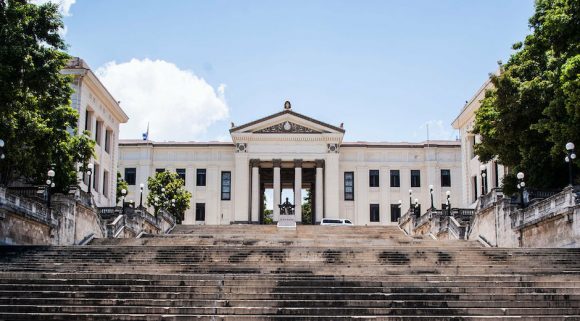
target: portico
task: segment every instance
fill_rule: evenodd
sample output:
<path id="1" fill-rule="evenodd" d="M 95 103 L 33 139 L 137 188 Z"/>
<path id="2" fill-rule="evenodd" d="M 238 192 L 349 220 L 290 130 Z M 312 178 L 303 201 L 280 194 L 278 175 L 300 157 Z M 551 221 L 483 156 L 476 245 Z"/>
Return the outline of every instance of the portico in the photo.
<path id="1" fill-rule="evenodd" d="M 292 189 L 294 197 L 291 201 L 295 206 L 295 212 L 296 222 L 302 222 L 302 209 L 301 205 L 303 196 L 302 190 L 310 190 L 312 194 L 312 208 L 314 214 L 311 221 L 305 223 L 314 224 L 323 217 L 323 206 L 316 207 L 317 202 L 323 202 L 321 197 L 318 201 L 316 195 L 323 195 L 323 177 L 319 179 L 317 175 L 323 176 L 323 160 L 309 160 L 295 159 L 291 161 L 283 161 L 279 159 L 267 160 L 251 159 L 250 162 L 252 176 L 251 179 L 252 190 L 251 195 L 251 223 L 263 223 L 264 204 L 263 200 L 264 194 L 266 189 L 273 189 L 273 204 L 278 204 L 282 203 L 281 195 L 283 189 Z M 277 221 L 280 214 L 279 208 L 274 206 L 273 220 Z M 317 171 L 317 165 L 322 167 Z M 320 180 L 319 184 L 316 183 Z"/>
<path id="2" fill-rule="evenodd" d="M 292 189 L 294 197 L 291 201 L 295 206 L 296 222 L 302 221 L 302 189 L 310 189 L 313 197 L 312 203 L 313 213 L 312 224 L 319 222 L 324 217 L 338 217 L 338 201 L 339 197 L 338 182 L 338 150 L 344 134 L 344 129 L 317 121 L 292 111 L 288 102 L 282 112 L 239 126 L 234 126 L 230 131 L 236 150 L 236 179 L 234 183 L 236 194 L 236 204 L 248 202 L 249 210 L 236 206 L 235 219 L 240 222 L 247 221 L 254 223 L 262 223 L 264 210 L 263 205 L 263 197 L 265 189 L 269 188 L 273 189 L 273 220 L 277 221 L 280 214 L 278 205 L 282 203 L 281 195 L 283 189 Z M 331 179 L 327 173 L 328 168 L 337 172 Z M 249 190 L 249 194 L 243 192 Z"/>

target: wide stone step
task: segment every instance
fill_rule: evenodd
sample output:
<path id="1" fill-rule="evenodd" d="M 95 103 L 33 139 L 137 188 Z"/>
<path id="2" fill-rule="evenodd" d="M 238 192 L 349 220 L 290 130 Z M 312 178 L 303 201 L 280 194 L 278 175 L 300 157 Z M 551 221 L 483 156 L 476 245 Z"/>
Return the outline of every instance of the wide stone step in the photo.
<path id="1" fill-rule="evenodd" d="M 458 309 L 454 309 L 447 307 L 429 307 L 424 309 L 414 308 L 381 308 L 367 307 L 363 308 L 349 307 L 339 308 L 329 307 L 325 308 L 317 307 L 313 308 L 303 307 L 296 308 L 292 307 L 245 307 L 241 308 L 233 307 L 163 307 L 141 306 L 60 306 L 38 305 L 0 305 L 0 313 L 62 313 L 117 314 L 121 313 L 138 314 L 212 314 L 225 315 L 294 315 L 298 316 L 305 315 L 325 316 L 341 315 L 345 316 L 356 315 L 428 315 L 432 316 L 443 315 L 507 315 L 521 316 L 534 315 L 580 315 L 578 308 L 533 308 L 529 307 L 519 308 L 475 308 L 471 307 Z"/>
<path id="2" fill-rule="evenodd" d="M 24 298 L 0 298 L 0 305 L 73 306 L 141 306 L 170 307 L 278 307 L 338 307 L 350 307 L 415 308 L 419 309 L 443 307 L 454 308 L 519 308 L 523 307 L 544 308 L 580 308 L 580 303 L 576 301 L 564 300 L 564 296 L 559 300 L 546 301 L 542 300 L 523 300 L 519 298 L 509 298 L 515 300 L 474 300 L 458 299 L 454 300 L 451 296 L 438 298 L 440 300 L 426 300 L 422 297 L 418 300 L 411 300 L 409 295 L 403 300 L 386 298 L 382 300 L 371 299 L 367 300 L 297 300 L 293 299 L 281 300 L 274 300 L 270 299 L 260 300 L 249 299 L 245 300 L 217 299 L 213 300 L 165 299 L 103 299 L 81 298 L 28 297 Z"/>
<path id="3" fill-rule="evenodd" d="M 492 320 L 505 321 L 522 320 L 521 316 L 508 316 L 502 315 L 480 316 L 459 315 L 421 316 L 363 316 L 359 315 L 343 316 L 262 316 L 236 315 L 170 315 L 166 314 L 160 315 L 130 314 L 116 314 L 113 320 L 126 321 L 183 321 L 187 320 L 210 321 L 344 321 L 349 320 L 372 321 L 457 321 L 488 321 Z M 98 321 L 107 321 L 111 320 L 111 316 L 102 314 L 89 314 L 55 313 L 46 314 L 40 313 L 8 313 L 3 315 L 4 321 L 39 320 L 57 320 Z M 578 315 L 553 315 L 549 316 L 541 315 L 527 315 L 525 321 L 558 321 L 567 320 L 574 321 L 578 320 Z"/>

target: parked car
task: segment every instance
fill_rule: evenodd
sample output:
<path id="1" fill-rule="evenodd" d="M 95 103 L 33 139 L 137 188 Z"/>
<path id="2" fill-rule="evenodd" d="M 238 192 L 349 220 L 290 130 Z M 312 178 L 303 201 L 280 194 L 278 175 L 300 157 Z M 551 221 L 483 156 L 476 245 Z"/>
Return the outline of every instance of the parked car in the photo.
<path id="1" fill-rule="evenodd" d="M 323 218 L 320 224 L 320 225 L 335 226 L 352 226 L 353 224 L 350 220 L 346 219 L 339 219 Z"/>

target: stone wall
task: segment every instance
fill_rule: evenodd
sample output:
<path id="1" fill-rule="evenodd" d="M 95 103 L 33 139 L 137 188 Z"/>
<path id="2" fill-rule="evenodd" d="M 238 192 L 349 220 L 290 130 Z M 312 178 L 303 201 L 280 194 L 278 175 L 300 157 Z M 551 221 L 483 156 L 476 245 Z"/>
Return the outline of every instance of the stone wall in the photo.
<path id="1" fill-rule="evenodd" d="M 0 244 L 30 245 L 37 244 L 52 244 L 51 229 L 48 225 L 27 218 L 21 215 L 8 211 L 4 211 L 4 218 L 0 222 Z"/>
<path id="2" fill-rule="evenodd" d="M 519 204 L 511 204 L 509 199 L 502 199 L 485 208 L 478 211 L 471 225 L 469 239 L 477 239 L 481 237 L 491 245 L 501 247 L 580 247 L 580 221 L 578 223 L 580 207 L 576 202 L 576 195 L 572 187 L 567 187 L 562 192 L 528 206 L 524 209 L 519 208 Z"/>
<path id="3" fill-rule="evenodd" d="M 92 234 L 95 237 L 104 237 L 102 225 L 95 209 L 84 206 L 70 195 L 53 195 L 50 212 L 43 202 L 13 194 L 5 189 L 0 188 L 0 232 L 0 244 L 37 245 L 68 245 L 77 244 Z"/>
<path id="4" fill-rule="evenodd" d="M 529 226 L 521 230 L 521 247 L 580 247 L 580 209 L 578 207 L 568 213 L 553 217 L 534 225 Z"/>

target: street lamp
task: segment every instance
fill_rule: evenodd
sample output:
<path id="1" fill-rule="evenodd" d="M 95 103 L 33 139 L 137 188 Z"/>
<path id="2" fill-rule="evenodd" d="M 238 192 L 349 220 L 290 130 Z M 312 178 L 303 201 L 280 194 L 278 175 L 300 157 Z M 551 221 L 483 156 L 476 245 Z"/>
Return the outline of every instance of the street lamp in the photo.
<path id="1" fill-rule="evenodd" d="M 448 189 L 448 191 L 446 191 L 446 205 L 448 212 L 448 216 L 452 215 L 451 214 L 451 208 L 450 197 L 451 193 Z"/>
<path id="2" fill-rule="evenodd" d="M 413 193 L 412 189 L 409 189 L 409 205 L 410 203 L 409 207 L 410 206 L 409 210 L 411 210 L 413 208 L 412 199 L 412 191 Z"/>
<path id="3" fill-rule="evenodd" d="M 126 189 L 122 189 L 121 191 L 122 197 L 122 211 L 123 215 L 125 211 L 125 197 L 127 193 L 127 190 Z"/>
<path id="4" fill-rule="evenodd" d="M 433 187 L 434 189 L 433 185 L 429 185 L 430 194 L 431 200 L 431 210 L 435 209 L 434 208 L 433 193 Z"/>
<path id="5" fill-rule="evenodd" d="M 524 195 L 525 185 L 524 178 L 525 176 L 523 172 L 518 172 L 517 175 L 518 182 L 517 184 L 517 188 L 520 190 L 521 206 L 523 209 L 525 205 L 524 200 Z"/>
<path id="6" fill-rule="evenodd" d="M 567 151 L 567 157 L 566 155 L 565 160 L 568 164 L 569 168 L 569 183 L 572 187 L 573 183 L 572 164 L 573 160 L 576 159 L 576 155 L 574 150 L 575 146 L 572 142 L 568 142 L 565 146 Z"/>
<path id="7" fill-rule="evenodd" d="M 486 180 L 487 174 L 487 169 L 485 164 L 481 164 L 483 165 L 480 165 L 481 176 L 482 188 L 482 196 L 486 194 L 487 194 L 487 178 Z"/>
<path id="8" fill-rule="evenodd" d="M 54 188 L 55 186 L 54 180 L 55 174 L 55 172 L 53 168 L 55 166 L 51 166 L 53 167 L 47 172 L 48 179 L 46 180 L 47 190 L 47 206 L 49 210 L 49 213 L 51 210 L 51 188 Z"/>
<path id="9" fill-rule="evenodd" d="M 418 209 L 419 203 L 418 197 L 417 199 L 416 197 L 414 201 L 415 201 L 414 211 L 416 216 L 419 216 L 420 214 Z"/>
<path id="10" fill-rule="evenodd" d="M 144 184 L 142 182 L 140 185 L 140 203 L 139 208 L 142 209 L 142 205 L 143 195 Z"/>
<path id="11" fill-rule="evenodd" d="M 93 163 L 89 163 L 87 166 L 88 170 L 87 169 L 88 181 L 87 192 L 90 193 L 91 193 L 91 182 L 92 174 L 94 166 Z"/>
<path id="12" fill-rule="evenodd" d="M 6 159 L 5 158 L 4 149 L 5 143 L 3 139 L 0 139 L 0 160 Z"/>

